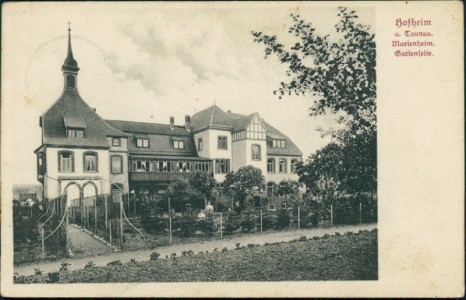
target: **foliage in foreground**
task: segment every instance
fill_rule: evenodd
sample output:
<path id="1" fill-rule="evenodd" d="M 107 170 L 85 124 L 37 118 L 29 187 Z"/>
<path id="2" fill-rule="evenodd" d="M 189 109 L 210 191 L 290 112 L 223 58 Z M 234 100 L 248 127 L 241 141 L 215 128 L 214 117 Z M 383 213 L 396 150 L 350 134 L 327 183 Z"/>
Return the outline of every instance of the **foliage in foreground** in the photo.
<path id="1" fill-rule="evenodd" d="M 194 255 L 183 255 L 179 257 L 173 255 L 168 259 L 155 259 L 156 254 L 151 255 L 154 259 L 143 262 L 132 262 L 124 264 L 112 264 L 102 267 L 90 267 L 75 271 L 59 272 L 59 280 L 56 273 L 46 274 L 38 274 L 30 276 L 15 276 L 14 283 L 49 283 L 53 282 L 62 283 L 74 283 L 133 282 L 238 281 L 278 281 L 301 280 L 377 280 L 378 276 L 377 239 L 377 229 L 370 231 L 361 231 L 357 233 L 336 234 L 332 236 L 328 235 L 320 237 L 307 238 L 303 236 L 291 242 L 272 243 L 261 246 L 251 244 L 246 246 L 237 245 L 235 250 L 216 251 L 209 253 L 201 253 Z"/>

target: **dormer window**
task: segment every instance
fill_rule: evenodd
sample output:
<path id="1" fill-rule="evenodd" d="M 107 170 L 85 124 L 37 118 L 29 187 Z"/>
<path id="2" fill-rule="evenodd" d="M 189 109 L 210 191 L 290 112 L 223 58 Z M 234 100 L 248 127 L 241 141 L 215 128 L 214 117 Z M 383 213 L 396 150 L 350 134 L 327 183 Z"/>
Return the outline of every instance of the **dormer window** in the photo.
<path id="1" fill-rule="evenodd" d="M 275 148 L 285 148 L 286 144 L 285 146 L 285 140 L 280 140 L 274 139 L 272 142 L 272 147 Z"/>
<path id="2" fill-rule="evenodd" d="M 184 149 L 185 145 L 184 147 L 184 141 L 180 140 L 173 140 L 173 145 L 174 149 Z"/>
<path id="3" fill-rule="evenodd" d="M 86 127 L 86 125 L 85 120 L 81 118 L 71 117 L 64 117 L 64 122 L 66 130 L 66 134 L 67 138 L 83 138 L 84 136 L 84 131 Z"/>
<path id="4" fill-rule="evenodd" d="M 80 129 L 67 129 L 67 137 L 70 138 L 83 138 L 84 136 L 84 130 Z"/>
<path id="5" fill-rule="evenodd" d="M 139 148 L 149 148 L 149 139 L 147 138 L 136 138 L 136 146 Z"/>

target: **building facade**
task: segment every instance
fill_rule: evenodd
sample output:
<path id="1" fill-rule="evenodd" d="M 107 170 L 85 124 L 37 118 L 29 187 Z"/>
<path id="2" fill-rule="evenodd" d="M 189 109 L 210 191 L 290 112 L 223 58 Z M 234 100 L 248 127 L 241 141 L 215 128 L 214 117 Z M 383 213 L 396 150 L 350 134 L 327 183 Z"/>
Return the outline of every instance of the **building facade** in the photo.
<path id="1" fill-rule="evenodd" d="M 225 111 L 215 105 L 196 113 L 192 116 L 186 115 L 183 125 L 176 125 L 173 117 L 169 118 L 168 124 L 161 124 L 102 119 L 80 96 L 78 90 L 78 65 L 73 56 L 70 31 L 68 37 L 68 53 L 62 68 L 64 79 L 64 88 L 60 97 L 40 118 L 40 126 L 42 130 L 42 144 L 36 149 L 38 181 L 42 183 L 45 197 L 52 198 L 65 195 L 70 199 L 108 193 L 113 191 L 132 192 L 139 194 L 157 195 L 179 176 L 186 177 L 196 170 L 212 172 L 217 182 L 222 183 L 229 172 L 236 171 L 241 167 L 250 165 L 262 170 L 269 188 L 283 180 L 298 180 L 297 176 L 294 172 L 294 164 L 302 157 L 302 153 L 287 136 L 266 122 L 257 112 L 249 115 L 243 115 Z"/>

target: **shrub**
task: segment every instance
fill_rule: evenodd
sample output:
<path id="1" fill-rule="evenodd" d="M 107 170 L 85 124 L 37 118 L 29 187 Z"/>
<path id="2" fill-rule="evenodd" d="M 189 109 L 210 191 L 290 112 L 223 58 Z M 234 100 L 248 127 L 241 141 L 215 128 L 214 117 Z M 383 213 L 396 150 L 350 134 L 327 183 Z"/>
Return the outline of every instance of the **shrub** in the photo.
<path id="1" fill-rule="evenodd" d="M 262 216 L 262 228 L 265 232 L 265 230 L 273 229 L 275 228 L 277 223 L 277 218 L 278 220 L 276 213 L 272 212 L 264 212 Z"/>
<path id="2" fill-rule="evenodd" d="M 255 228 L 255 215 L 252 213 L 243 213 L 241 216 L 240 227 L 241 225 L 241 230 L 244 232 L 249 232 L 254 230 Z"/>
<path id="3" fill-rule="evenodd" d="M 192 209 L 190 208 L 186 209 L 182 216 L 177 221 L 177 226 L 180 230 L 179 229 L 178 235 L 182 237 L 192 237 L 196 229 L 196 217 Z"/>
<path id="4" fill-rule="evenodd" d="M 58 272 L 49 272 L 48 275 L 48 283 L 55 283 L 59 282 L 60 278 L 60 273 Z"/>
<path id="5" fill-rule="evenodd" d="M 114 260 L 116 261 L 112 261 L 108 263 L 107 262 L 107 266 L 122 266 L 122 262 L 119 260 Z"/>
<path id="6" fill-rule="evenodd" d="M 91 261 L 90 261 L 85 265 L 84 269 L 86 269 L 96 267 L 96 265 Z"/>
<path id="7" fill-rule="evenodd" d="M 155 252 L 153 252 L 150 256 L 150 260 L 153 261 L 159 259 L 160 255 L 159 253 Z"/>
<path id="8" fill-rule="evenodd" d="M 225 219 L 225 221 L 224 230 L 226 234 L 230 234 L 239 229 L 240 227 L 240 220 L 241 216 L 233 215 L 235 214 L 228 214 Z"/>
<path id="9" fill-rule="evenodd" d="M 68 271 L 68 267 L 72 264 L 66 262 L 62 262 L 61 265 L 59 272 L 66 272 Z"/>
<path id="10" fill-rule="evenodd" d="M 290 218 L 288 210 L 282 209 L 281 209 L 277 211 L 277 219 L 276 228 L 279 229 L 283 229 L 289 226 L 290 224 Z"/>

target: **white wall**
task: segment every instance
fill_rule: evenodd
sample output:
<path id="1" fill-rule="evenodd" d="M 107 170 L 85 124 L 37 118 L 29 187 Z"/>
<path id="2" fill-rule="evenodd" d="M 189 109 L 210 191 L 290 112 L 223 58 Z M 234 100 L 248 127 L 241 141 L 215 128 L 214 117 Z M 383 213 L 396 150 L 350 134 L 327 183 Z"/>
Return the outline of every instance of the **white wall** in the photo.
<path id="1" fill-rule="evenodd" d="M 109 178 L 110 182 L 114 183 L 118 183 L 123 185 L 123 192 L 128 194 L 129 190 L 128 173 L 129 171 L 128 156 L 128 138 L 121 138 L 121 142 L 120 146 L 112 146 L 112 138 L 108 136 L 107 140 L 110 147 L 109 160 Z M 122 157 L 122 174 L 111 174 L 111 155 L 117 155 Z"/>
<path id="2" fill-rule="evenodd" d="M 271 156 L 269 155 L 265 162 L 267 167 L 267 159 L 270 158 L 274 158 L 275 160 L 275 173 L 267 173 L 267 168 L 266 168 L 264 173 L 266 181 L 266 182 L 273 181 L 278 184 L 280 181 L 285 180 L 298 180 L 299 176 L 297 174 L 291 173 L 291 160 L 294 159 L 299 159 L 298 157 L 282 156 Z M 287 160 L 287 168 L 286 173 L 280 173 L 279 170 L 279 158 L 283 158 Z"/>
<path id="3" fill-rule="evenodd" d="M 205 158 L 209 158 L 210 149 L 209 140 L 209 130 L 204 130 L 206 131 L 199 132 L 194 134 L 194 140 L 196 149 L 199 156 Z M 198 148 L 198 139 L 201 138 L 202 138 L 203 142 L 203 146 L 202 151 L 199 151 Z"/>
<path id="4" fill-rule="evenodd" d="M 46 175 L 44 179 L 44 197 L 53 198 L 60 196 L 68 183 L 72 182 L 76 182 L 82 187 L 86 182 L 91 181 L 97 186 L 99 195 L 100 194 L 110 193 L 109 172 L 110 165 L 109 156 L 109 151 L 100 149 L 80 149 L 58 148 L 46 148 Z M 74 172 L 59 172 L 58 167 L 58 151 L 70 151 L 74 153 Z M 98 172 L 84 172 L 83 153 L 88 151 L 92 151 L 97 153 L 98 157 Z"/>

